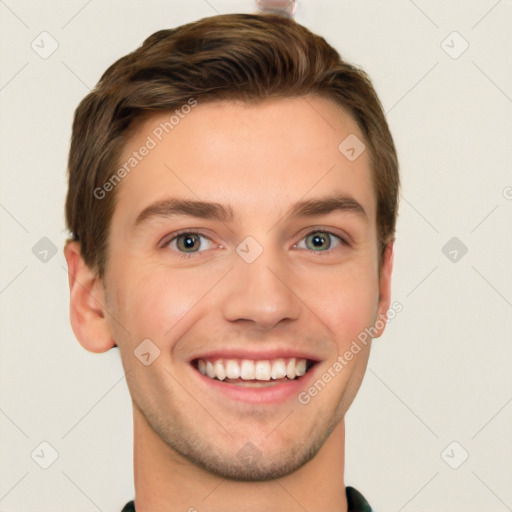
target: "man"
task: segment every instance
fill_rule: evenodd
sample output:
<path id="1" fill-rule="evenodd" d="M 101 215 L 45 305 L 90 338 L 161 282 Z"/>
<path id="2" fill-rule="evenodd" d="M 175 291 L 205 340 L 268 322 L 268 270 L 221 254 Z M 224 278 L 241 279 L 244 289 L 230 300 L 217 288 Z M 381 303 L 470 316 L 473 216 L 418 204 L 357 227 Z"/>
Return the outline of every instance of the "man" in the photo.
<path id="1" fill-rule="evenodd" d="M 277 15 L 232 15 L 217 16 L 151 35 L 140 48 L 113 64 L 76 110 L 69 160 L 69 190 L 65 209 L 71 237 L 65 248 L 71 294 L 71 323 L 78 340 L 88 350 L 101 353 L 118 345 L 133 405 L 135 498 L 123 510 L 141 512 L 202 511 L 371 511 L 362 494 L 344 484 L 344 416 L 360 386 L 367 365 L 372 337 L 381 336 L 390 302 L 393 245 L 399 183 L 396 151 L 379 101 L 366 73 L 342 61 L 332 46 L 294 21 Z"/>

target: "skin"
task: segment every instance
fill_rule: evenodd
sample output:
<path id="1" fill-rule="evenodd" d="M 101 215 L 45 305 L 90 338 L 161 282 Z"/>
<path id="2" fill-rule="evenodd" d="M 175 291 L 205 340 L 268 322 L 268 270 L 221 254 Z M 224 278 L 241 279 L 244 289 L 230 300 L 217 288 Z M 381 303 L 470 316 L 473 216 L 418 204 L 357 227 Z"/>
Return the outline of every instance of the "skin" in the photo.
<path id="1" fill-rule="evenodd" d="M 351 132 L 364 139 L 354 120 L 329 100 L 313 96 L 306 98 L 268 100 L 257 105 L 234 102 L 199 104 L 157 145 L 117 187 L 118 200 L 112 220 L 105 277 L 102 281 L 82 262 L 79 245 L 72 241 L 64 248 L 70 275 L 72 327 L 79 341 L 88 351 L 103 352 L 118 345 L 133 403 L 134 436 L 135 502 L 137 511 L 233 511 L 304 510 L 347 511 L 344 482 L 344 415 L 359 389 L 366 369 L 370 342 L 307 404 L 302 406 L 294 395 L 281 403 L 250 404 L 227 397 L 207 383 L 190 364 L 190 357 L 213 350 L 290 348 L 316 355 L 315 380 L 325 374 L 364 329 L 371 326 L 389 310 L 393 243 L 387 244 L 379 273 L 375 199 L 367 150 L 351 163 L 337 148 Z M 138 214 L 153 202 L 171 197 L 231 204 L 235 219 L 228 221 L 185 216 L 156 216 L 135 227 Z M 351 197 L 363 206 L 366 216 L 339 210 L 313 217 L 293 217 L 286 214 L 296 201 L 329 197 L 336 193 Z M 138 149 L 159 123 L 169 118 L 167 114 L 147 118 L 125 147 L 125 158 Z M 194 254 L 183 253 L 183 245 L 166 243 L 181 229 L 200 230 L 205 237 Z M 150 339 L 160 350 L 159 357 L 146 367 L 133 353 L 143 339 Z M 254 262 L 248 264 L 235 249 L 249 235 L 264 249 Z M 325 230 L 350 242 L 346 245 L 330 237 L 321 249 L 313 246 L 308 233 Z M 238 453 L 249 442 L 257 451 L 256 465 Z"/>

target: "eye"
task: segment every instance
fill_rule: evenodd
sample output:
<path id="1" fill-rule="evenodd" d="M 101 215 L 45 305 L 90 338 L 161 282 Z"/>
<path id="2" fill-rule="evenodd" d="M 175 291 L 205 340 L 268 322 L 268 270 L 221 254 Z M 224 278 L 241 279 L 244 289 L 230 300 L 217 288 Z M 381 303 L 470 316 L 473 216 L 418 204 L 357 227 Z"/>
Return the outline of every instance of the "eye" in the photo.
<path id="1" fill-rule="evenodd" d="M 201 252 L 211 247 L 213 242 L 207 237 L 199 233 L 186 231 L 176 234 L 167 241 L 163 243 L 163 247 L 169 247 L 175 251 L 187 254 Z"/>
<path id="2" fill-rule="evenodd" d="M 324 252 L 343 245 L 348 245 L 346 241 L 340 237 L 327 231 L 317 230 L 311 232 L 304 237 L 299 244 L 294 245 L 295 248 L 305 249 L 317 252 Z"/>

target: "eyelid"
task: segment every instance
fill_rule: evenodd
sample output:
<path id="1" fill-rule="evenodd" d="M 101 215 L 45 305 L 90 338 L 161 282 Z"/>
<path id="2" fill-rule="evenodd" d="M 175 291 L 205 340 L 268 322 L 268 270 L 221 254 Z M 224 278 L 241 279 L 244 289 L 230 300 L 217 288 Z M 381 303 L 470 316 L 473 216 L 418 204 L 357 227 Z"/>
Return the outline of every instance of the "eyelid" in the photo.
<path id="1" fill-rule="evenodd" d="M 221 248 L 224 247 L 220 244 L 216 243 L 210 235 L 200 228 L 185 228 L 166 234 L 158 244 L 160 248 L 164 248 L 169 246 L 171 242 L 175 240 L 178 237 L 183 234 L 190 234 L 199 235 L 214 244 Z M 200 251 L 188 253 L 177 251 L 179 255 L 180 254 L 187 255 L 200 253 L 205 251 Z"/>
<path id="2" fill-rule="evenodd" d="M 192 234 L 199 235 L 208 240 L 219 248 L 225 248 L 222 244 L 217 243 L 206 231 L 200 228 L 184 228 L 165 235 L 159 244 L 159 247 L 163 248 L 167 247 L 178 237 L 183 234 Z M 298 244 L 311 234 L 318 232 L 325 233 L 338 239 L 342 245 L 351 246 L 351 239 L 349 235 L 345 233 L 338 233 L 333 231 L 333 228 L 329 228 L 325 226 L 316 226 L 312 227 L 308 227 L 300 236 L 299 242 L 293 244 L 292 248 L 296 248 Z M 191 252 L 190 253 L 178 251 L 174 251 L 181 255 L 188 257 L 206 252 L 204 249 L 199 251 Z M 335 249 L 330 249 L 323 251 L 312 251 L 310 252 L 327 253 L 331 252 Z"/>
<path id="3" fill-rule="evenodd" d="M 293 245 L 293 248 L 296 249 L 306 251 L 313 254 L 321 256 L 321 255 L 325 256 L 332 255 L 333 252 L 341 248 L 345 247 L 350 247 L 350 243 L 343 237 L 329 230 L 325 229 L 314 229 L 309 231 L 300 238 L 299 242 Z M 299 244 L 305 243 L 305 238 L 315 233 L 324 233 L 328 235 L 336 241 L 339 245 L 335 247 L 329 247 L 329 249 L 315 251 L 306 247 L 299 247 Z"/>
<path id="4" fill-rule="evenodd" d="M 344 245 L 351 246 L 353 241 L 349 234 L 339 229 L 331 227 L 325 226 L 318 226 L 309 227 L 304 231 L 302 231 L 300 235 L 300 240 L 302 240 L 309 235 L 317 232 L 326 233 L 331 235 L 339 239 Z"/>

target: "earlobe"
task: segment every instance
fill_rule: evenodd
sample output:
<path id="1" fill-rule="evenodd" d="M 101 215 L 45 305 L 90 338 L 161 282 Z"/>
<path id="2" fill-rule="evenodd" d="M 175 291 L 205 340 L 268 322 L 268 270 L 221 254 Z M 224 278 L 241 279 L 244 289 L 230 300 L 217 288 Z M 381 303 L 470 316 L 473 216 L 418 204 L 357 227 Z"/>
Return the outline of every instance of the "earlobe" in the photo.
<path id="1" fill-rule="evenodd" d="M 105 352 L 116 345 L 110 330 L 105 304 L 104 292 L 101 279 L 85 264 L 81 255 L 79 242 L 68 241 L 64 249 L 64 254 L 67 262 L 70 292 L 70 320 L 73 331 L 78 340 L 86 350 L 97 353 Z"/>
<path id="2" fill-rule="evenodd" d="M 379 337 L 383 334 L 387 320 L 387 313 L 390 307 L 391 301 L 391 280 L 393 267 L 394 245 L 394 240 L 387 243 L 383 253 L 379 278 L 379 299 L 377 315 L 375 326 L 376 333 L 374 337 Z"/>

